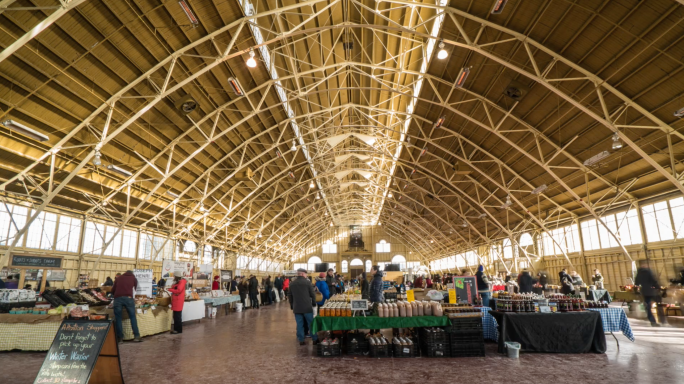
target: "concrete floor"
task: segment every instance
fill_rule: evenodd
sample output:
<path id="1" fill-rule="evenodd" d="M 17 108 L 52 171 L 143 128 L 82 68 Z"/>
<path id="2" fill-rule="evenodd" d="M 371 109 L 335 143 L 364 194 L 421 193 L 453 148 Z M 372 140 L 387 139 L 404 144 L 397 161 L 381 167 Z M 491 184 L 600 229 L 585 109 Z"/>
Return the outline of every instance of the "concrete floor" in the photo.
<path id="1" fill-rule="evenodd" d="M 621 349 L 617 351 L 615 340 L 607 334 L 608 350 L 606 354 L 563 355 L 545 354 L 521 354 L 520 360 L 512 360 L 496 353 L 496 344 L 487 343 L 487 356 L 483 358 L 415 359 L 379 359 L 347 357 L 324 359 L 314 357 L 310 339 L 305 347 L 300 347 L 296 341 L 294 318 L 286 302 L 219 318 L 186 325 L 182 335 L 165 334 L 145 338 L 143 343 L 125 343 L 120 346 L 124 378 L 127 384 L 150 383 L 327 383 L 414 383 L 467 381 L 490 384 L 498 383 L 603 384 L 657 383 L 664 384 L 684 382 L 684 329 L 667 327 L 651 328 L 645 321 L 631 320 L 637 341 L 633 344 L 622 335 L 617 335 Z M 45 357 L 45 353 L 0 352 L 0 384 L 32 383 Z"/>

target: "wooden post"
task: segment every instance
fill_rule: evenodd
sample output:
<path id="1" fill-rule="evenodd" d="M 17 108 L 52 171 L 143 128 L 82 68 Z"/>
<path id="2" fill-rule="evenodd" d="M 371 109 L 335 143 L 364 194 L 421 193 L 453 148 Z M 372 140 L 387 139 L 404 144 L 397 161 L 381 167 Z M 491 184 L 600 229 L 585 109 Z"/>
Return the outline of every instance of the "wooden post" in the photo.
<path id="1" fill-rule="evenodd" d="M 43 273 L 42 272 L 42 276 L 39 293 L 41 293 L 45 291 L 46 286 L 47 276 L 48 270 L 42 269 Z"/>
<path id="2" fill-rule="evenodd" d="M 20 271 L 20 278 L 19 280 L 17 289 L 23 289 L 24 285 L 25 279 L 26 270 L 22 268 Z"/>

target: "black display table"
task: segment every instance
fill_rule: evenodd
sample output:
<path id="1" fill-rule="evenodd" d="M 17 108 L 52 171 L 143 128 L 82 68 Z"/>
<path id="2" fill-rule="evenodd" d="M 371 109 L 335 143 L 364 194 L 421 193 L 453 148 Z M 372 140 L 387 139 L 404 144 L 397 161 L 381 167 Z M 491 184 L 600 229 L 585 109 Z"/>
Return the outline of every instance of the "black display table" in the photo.
<path id="1" fill-rule="evenodd" d="M 606 341 L 600 314 L 596 312 L 587 311 L 581 312 L 557 313 L 515 313 L 493 311 L 489 313 L 497 320 L 499 327 L 498 352 L 505 353 L 504 345 L 506 341 L 521 343 L 521 352 L 572 353 L 606 353 Z"/>

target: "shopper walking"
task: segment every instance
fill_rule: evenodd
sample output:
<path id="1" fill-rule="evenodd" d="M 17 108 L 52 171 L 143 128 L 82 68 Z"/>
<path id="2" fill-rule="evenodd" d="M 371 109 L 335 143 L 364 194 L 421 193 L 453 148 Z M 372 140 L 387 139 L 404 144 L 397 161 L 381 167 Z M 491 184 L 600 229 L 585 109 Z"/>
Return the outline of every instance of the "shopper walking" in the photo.
<path id="1" fill-rule="evenodd" d="M 305 345 L 305 332 L 304 325 L 305 323 L 310 331 L 313 320 L 313 307 L 315 303 L 315 293 L 313 287 L 307 278 L 307 271 L 302 268 L 297 270 L 298 276 L 289 286 L 288 298 L 290 302 L 290 306 L 294 313 L 297 326 L 297 330 L 296 335 L 300 345 Z M 318 339 L 316 333 L 311 332 L 311 337 L 314 344 L 318 344 Z"/>
<path id="2" fill-rule="evenodd" d="M 327 270 L 326 282 L 328 286 L 329 290 L 332 296 L 332 294 L 337 292 L 336 289 L 336 280 L 333 269 L 331 268 Z"/>
<path id="3" fill-rule="evenodd" d="M 182 312 L 184 305 L 185 298 L 186 280 L 182 278 L 182 272 L 178 271 L 174 271 L 174 282 L 171 288 L 168 289 L 172 295 L 171 306 L 173 313 L 173 319 L 174 325 L 171 333 L 174 334 L 182 333 Z"/>
<path id="4" fill-rule="evenodd" d="M 652 308 L 653 303 L 656 303 L 657 312 L 658 318 L 662 324 L 664 317 L 661 307 L 657 305 L 661 300 L 659 284 L 655 276 L 648 266 L 648 261 L 642 260 L 635 279 L 635 284 L 641 286 L 641 293 L 643 297 L 645 311 L 652 326 L 657 327 L 659 325 L 653 315 Z"/>
<path id="5" fill-rule="evenodd" d="M 283 284 L 283 289 L 286 301 L 288 298 L 289 288 L 291 280 L 291 278 L 285 276 Z"/>
<path id="6" fill-rule="evenodd" d="M 238 290 L 243 309 L 247 309 L 246 305 L 245 304 L 245 300 L 249 292 L 249 282 L 247 279 L 243 279 L 238 286 Z"/>
<path id="7" fill-rule="evenodd" d="M 484 271 L 484 267 L 481 265 L 478 266 L 478 271 L 476 274 L 476 283 L 478 292 L 482 299 L 482 305 L 485 307 L 489 307 L 489 303 L 491 296 L 491 292 L 490 283 Z"/>
<path id="8" fill-rule="evenodd" d="M 361 277 L 360 283 L 362 299 L 369 299 L 369 283 L 367 279 L 367 275 L 365 271 L 363 272 L 362 273 L 360 279 Z"/>
<path id="9" fill-rule="evenodd" d="M 274 286 L 270 274 L 266 279 L 265 281 L 264 288 L 266 291 L 267 296 L 268 300 L 268 305 L 274 304 L 273 303 L 273 297 L 274 293 L 273 290 Z"/>
<path id="10" fill-rule="evenodd" d="M 372 280 L 370 284 L 369 294 L 370 302 L 375 303 L 380 303 L 384 301 L 383 294 L 383 290 L 382 273 L 380 270 L 378 265 L 374 265 L 371 269 Z"/>
<path id="11" fill-rule="evenodd" d="M 274 282 L 274 286 L 276 290 L 279 300 L 283 301 L 283 279 L 282 275 L 278 275 L 275 280 Z"/>
<path id="12" fill-rule="evenodd" d="M 531 293 L 533 292 L 534 280 L 530 274 L 529 271 L 525 269 L 522 273 L 519 279 L 519 287 L 520 293 Z"/>
<path id="13" fill-rule="evenodd" d="M 249 280 L 249 297 L 251 305 L 251 308 L 254 308 L 259 309 L 259 285 L 257 279 L 254 275 L 252 275 Z"/>
<path id="14" fill-rule="evenodd" d="M 320 292 L 322 296 L 322 300 L 317 303 L 319 310 L 330 297 L 330 292 L 327 285 L 326 278 L 326 273 L 321 272 L 316 280 L 315 288 Z"/>
<path id="15" fill-rule="evenodd" d="M 138 282 L 132 271 L 128 270 L 122 275 L 117 278 L 112 287 L 111 293 L 114 299 L 113 308 L 115 319 L 115 331 L 118 343 L 123 342 L 122 316 L 124 308 L 128 314 L 134 335 L 134 341 L 141 342 L 136 316 L 134 296 L 134 292 L 138 286 Z"/>

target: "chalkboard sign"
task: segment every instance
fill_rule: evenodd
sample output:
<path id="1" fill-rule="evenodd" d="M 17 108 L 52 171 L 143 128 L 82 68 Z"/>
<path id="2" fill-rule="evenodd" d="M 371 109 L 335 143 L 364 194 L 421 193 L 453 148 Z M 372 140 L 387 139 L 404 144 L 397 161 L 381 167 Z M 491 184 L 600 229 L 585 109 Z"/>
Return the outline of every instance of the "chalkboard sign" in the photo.
<path id="1" fill-rule="evenodd" d="M 121 371 L 118 348 L 112 322 L 108 320 L 98 321 L 65 319 L 61 324 L 34 383 L 65 383 L 78 384 L 97 383 L 120 384 L 124 383 Z"/>
<path id="2" fill-rule="evenodd" d="M 476 298 L 478 293 L 477 291 L 476 276 L 468 276 L 466 277 L 454 277 L 453 285 L 457 296 L 459 301 L 466 301 L 469 303 L 473 303 Z"/>
<path id="3" fill-rule="evenodd" d="M 368 300 L 364 299 L 360 300 L 352 300 L 350 301 L 351 305 L 351 310 L 368 310 Z"/>
<path id="4" fill-rule="evenodd" d="M 14 254 L 11 256 L 10 265 L 11 267 L 20 268 L 43 269 L 62 269 L 62 257 L 54 257 L 32 256 L 18 255 Z"/>

